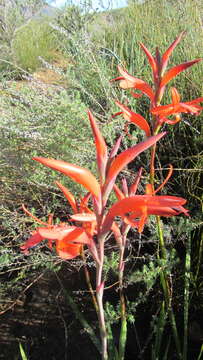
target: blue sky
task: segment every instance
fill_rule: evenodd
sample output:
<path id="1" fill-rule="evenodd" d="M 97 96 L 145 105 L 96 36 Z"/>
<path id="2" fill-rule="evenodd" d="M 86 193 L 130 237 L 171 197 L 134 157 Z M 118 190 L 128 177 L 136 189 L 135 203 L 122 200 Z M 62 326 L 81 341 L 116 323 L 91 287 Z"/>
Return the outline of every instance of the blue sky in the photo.
<path id="1" fill-rule="evenodd" d="M 127 0 L 92 0 L 93 7 L 96 9 L 97 8 L 102 9 L 101 4 L 103 4 L 103 8 L 107 8 L 110 4 L 110 8 L 115 8 L 122 7 L 127 5 Z M 49 2 L 52 6 L 59 7 L 64 6 L 66 2 L 70 2 L 69 1 L 63 0 L 49 0 Z M 71 2 L 79 5 L 81 1 L 79 0 L 72 0 Z"/>

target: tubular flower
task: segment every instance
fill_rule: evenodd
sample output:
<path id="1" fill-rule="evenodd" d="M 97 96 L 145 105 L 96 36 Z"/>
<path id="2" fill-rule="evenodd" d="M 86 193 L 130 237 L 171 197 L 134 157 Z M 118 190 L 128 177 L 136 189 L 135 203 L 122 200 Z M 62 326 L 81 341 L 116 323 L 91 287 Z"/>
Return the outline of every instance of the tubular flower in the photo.
<path id="1" fill-rule="evenodd" d="M 180 100 L 180 96 L 176 88 L 174 86 L 171 90 L 172 98 L 172 102 L 171 104 L 154 107 L 151 109 L 151 113 L 155 115 L 158 115 L 160 119 L 160 122 L 165 122 L 171 124 L 173 124 L 177 122 L 177 120 L 170 120 L 166 118 L 167 116 L 174 115 L 178 115 L 181 113 L 189 113 L 195 115 L 199 115 L 201 111 L 203 108 L 199 105 L 198 104 L 203 101 L 203 97 L 198 98 L 191 101 L 185 102 L 181 102 Z"/>
<path id="2" fill-rule="evenodd" d="M 122 114 L 125 120 L 134 124 L 138 127 L 145 132 L 145 133 L 148 138 L 151 134 L 150 128 L 148 123 L 145 119 L 144 117 L 139 114 L 135 113 L 132 111 L 126 106 L 122 104 L 118 101 L 115 101 L 116 104 L 122 111 L 114 115 L 114 116 Z"/>
<path id="3" fill-rule="evenodd" d="M 87 204 L 90 197 L 90 193 L 89 193 L 82 198 L 81 198 L 80 202 L 77 203 L 74 197 L 70 191 L 64 186 L 60 183 L 56 182 L 57 185 L 61 190 L 71 206 L 73 210 L 74 215 L 71 215 L 71 219 L 74 221 L 78 221 L 82 223 L 83 228 L 90 237 L 91 238 L 96 232 L 96 217 L 94 213 L 88 208 Z"/>
<path id="4" fill-rule="evenodd" d="M 155 57 L 151 54 L 149 50 L 146 48 L 144 44 L 140 43 L 140 45 L 147 57 L 150 65 L 151 66 L 154 79 L 154 83 L 156 92 L 154 97 L 155 103 L 160 101 L 163 95 L 165 86 L 174 78 L 180 73 L 203 59 L 197 59 L 183 63 L 173 67 L 166 72 L 166 70 L 170 56 L 175 48 L 179 43 L 185 34 L 184 30 L 179 35 L 172 43 L 164 53 L 161 58 L 160 52 L 158 48 L 157 48 Z"/>
<path id="5" fill-rule="evenodd" d="M 120 87 L 124 89 L 136 89 L 150 98 L 152 106 L 157 106 L 160 102 L 163 96 L 166 85 L 179 74 L 195 64 L 202 60 L 201 58 L 192 60 L 175 66 L 167 70 L 168 61 L 174 49 L 178 45 L 185 34 L 183 30 L 171 44 L 161 57 L 158 47 L 154 57 L 151 53 L 143 43 L 139 43 L 147 58 L 152 70 L 154 82 L 154 90 L 150 85 L 144 81 L 131 75 L 125 70 L 118 66 L 118 70 L 120 74 L 120 76 L 111 80 L 112 81 L 120 81 Z M 133 93 L 132 94 L 135 98 L 139 98 L 139 94 Z M 194 104 L 190 104 L 184 103 L 189 106 Z M 186 107 L 183 108 L 186 109 Z"/>
<path id="6" fill-rule="evenodd" d="M 181 212 L 188 216 L 188 211 L 183 206 L 186 202 L 186 200 L 182 198 L 173 196 L 146 195 L 145 195 L 137 195 L 128 197 L 117 202 L 112 206 L 106 216 L 103 226 L 103 233 L 107 232 L 111 227 L 115 216 L 120 216 L 132 226 L 137 227 L 139 232 L 142 233 L 145 224 L 149 215 L 170 216 L 179 215 Z"/>
<path id="7" fill-rule="evenodd" d="M 185 199 L 172 196 L 157 196 L 156 193 L 162 189 L 168 181 L 173 173 L 173 168 L 170 164 L 168 173 L 166 177 L 160 186 L 156 189 L 155 191 L 150 183 L 146 185 L 145 195 L 135 195 L 137 191 L 138 185 L 140 181 L 142 173 L 142 169 L 141 167 L 134 182 L 126 192 L 126 186 L 123 186 L 122 192 L 117 185 L 114 185 L 114 191 L 117 198 L 118 202 L 113 205 L 109 211 L 105 219 L 103 227 L 104 231 L 108 231 L 109 227 L 111 227 L 112 222 L 115 216 L 122 216 L 124 223 L 132 227 L 136 227 L 141 234 L 147 221 L 149 215 L 156 215 L 168 217 L 169 216 L 179 215 L 181 212 L 188 216 L 188 211 L 182 206 L 186 203 Z"/>
<path id="8" fill-rule="evenodd" d="M 100 174 L 101 182 L 103 182 L 105 177 L 106 166 L 108 157 L 108 153 L 106 144 L 104 139 L 101 133 L 93 116 L 91 112 L 89 110 L 88 113 L 89 119 L 93 134 L 95 143 L 97 158 L 97 162 L 99 174 Z"/>
<path id="9" fill-rule="evenodd" d="M 44 240 L 48 240 L 48 245 L 51 249 L 54 240 L 56 244 L 56 250 L 59 256 L 63 259 L 71 259 L 81 254 L 82 244 L 90 244 L 90 240 L 86 233 L 85 233 L 84 229 L 77 227 L 61 223 L 60 225 L 51 225 L 47 224 L 47 227 L 40 227 L 35 230 L 32 234 L 30 238 L 21 246 L 21 250 L 27 255 L 29 249 L 37 245 Z"/>
<path id="10" fill-rule="evenodd" d="M 144 81 L 131 75 L 125 70 L 118 66 L 118 71 L 120 72 L 121 76 L 113 79 L 110 81 L 120 81 L 120 87 L 124 89 L 136 89 L 140 91 L 146 95 L 153 101 L 154 97 L 154 94 L 152 89 L 149 84 L 148 84 Z M 132 95 L 136 96 L 134 97 L 139 97 L 139 95 L 133 93 Z"/>
<path id="11" fill-rule="evenodd" d="M 70 226 L 68 223 L 61 223 L 58 225 L 53 225 L 52 221 L 53 217 L 52 215 L 49 215 L 47 223 L 42 221 L 36 217 L 26 209 L 24 205 L 22 205 L 24 212 L 31 217 L 37 222 L 44 226 L 42 227 L 38 227 L 32 234 L 30 238 L 21 246 L 21 250 L 26 254 L 28 254 L 28 250 L 33 247 L 37 245 L 44 240 L 48 240 L 48 245 L 51 250 L 54 241 L 56 245 L 56 251 L 62 259 L 71 259 L 81 254 L 82 246 L 85 244 L 91 247 L 92 241 L 91 237 L 88 234 L 83 227 Z M 72 207 L 74 212 L 77 212 L 77 205 L 73 195 L 69 192 L 67 188 L 58 182 L 56 182 L 58 186 L 62 191 Z"/>
<path id="12" fill-rule="evenodd" d="M 144 151 L 153 145 L 163 137 L 166 133 L 164 132 L 157 135 L 149 137 L 144 141 L 135 145 L 132 147 L 122 152 L 114 158 L 108 168 L 105 182 L 103 192 L 103 193 L 106 198 L 112 189 L 118 175 L 123 169 L 126 166 L 137 156 Z"/>

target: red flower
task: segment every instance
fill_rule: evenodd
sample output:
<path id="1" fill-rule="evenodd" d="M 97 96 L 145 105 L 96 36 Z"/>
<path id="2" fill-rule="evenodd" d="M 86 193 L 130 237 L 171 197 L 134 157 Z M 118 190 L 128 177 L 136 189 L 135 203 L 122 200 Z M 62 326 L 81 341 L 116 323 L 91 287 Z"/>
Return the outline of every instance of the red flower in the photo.
<path id="1" fill-rule="evenodd" d="M 114 116 L 122 114 L 125 120 L 126 120 L 134 124 L 144 131 L 147 137 L 149 137 L 151 134 L 150 128 L 148 123 L 145 119 L 144 117 L 139 114 L 135 113 L 132 111 L 126 106 L 122 104 L 118 101 L 115 101 L 116 105 L 119 106 L 122 111 L 112 116 Z"/>
<path id="2" fill-rule="evenodd" d="M 153 101 L 154 97 L 154 94 L 152 89 L 149 84 L 148 84 L 144 81 L 131 75 L 125 70 L 118 66 L 118 71 L 120 72 L 121 76 L 113 79 L 110 81 L 120 81 L 120 87 L 124 89 L 135 89 L 139 90 L 146 95 Z M 133 94 L 131 94 L 136 96 L 134 97 L 138 97 L 137 94 Z"/>
<path id="3" fill-rule="evenodd" d="M 108 212 L 103 225 L 103 233 L 107 232 L 111 227 L 115 216 L 121 216 L 125 222 L 128 221 L 130 225 L 138 227 L 138 231 L 141 233 L 143 229 L 149 215 L 167 216 L 171 216 L 178 215 L 181 213 L 188 215 L 188 211 L 183 206 L 186 202 L 186 200 L 182 198 L 173 196 L 146 195 L 145 195 L 135 195 L 123 199 L 117 202 L 112 206 Z"/>
<path id="4" fill-rule="evenodd" d="M 181 120 L 179 116 L 176 120 L 170 120 L 164 117 L 172 115 L 178 115 L 181 113 L 189 113 L 195 115 L 199 115 L 199 114 L 203 108 L 197 103 L 203 102 L 203 97 L 195 99 L 191 101 L 185 102 L 181 102 L 180 100 L 180 96 L 176 88 L 174 86 L 171 90 L 172 96 L 172 103 L 167 105 L 158 106 L 151 109 L 151 113 L 159 116 L 160 122 L 161 123 L 166 122 L 164 123 L 173 124 Z"/>
<path id="5" fill-rule="evenodd" d="M 47 227 L 39 227 L 25 243 L 25 244 L 21 246 L 21 250 L 27 253 L 29 249 L 35 246 L 44 240 L 48 240 L 48 245 L 51 249 L 54 240 L 56 244 L 56 250 L 59 256 L 64 259 L 71 259 L 81 254 L 81 244 L 90 244 L 90 240 L 86 233 L 85 233 L 84 229 L 77 227 L 64 224 L 56 225 L 51 225 L 47 224 Z"/>
<path id="6" fill-rule="evenodd" d="M 46 166 L 51 168 L 52 169 L 63 173 L 64 174 L 68 176 L 78 183 L 82 185 L 96 197 L 98 198 L 99 197 L 101 192 L 100 190 L 100 186 L 94 175 L 88 170 L 79 166 L 60 160 L 57 160 L 50 158 L 34 157 L 33 160 L 37 161 Z"/>
<path id="7" fill-rule="evenodd" d="M 69 224 L 63 223 L 56 225 L 52 225 L 52 217 L 50 215 L 47 223 L 43 222 L 39 219 L 32 215 L 23 205 L 23 210 L 37 222 L 43 225 L 43 227 L 38 227 L 32 234 L 30 238 L 21 246 L 21 250 L 27 255 L 29 249 L 37 245 L 44 240 L 48 240 L 48 245 L 51 250 L 54 241 L 56 245 L 56 250 L 59 256 L 64 259 L 71 259 L 81 254 L 82 245 L 86 244 L 91 246 L 92 242 L 91 236 L 90 238 L 83 227 L 70 226 Z"/>

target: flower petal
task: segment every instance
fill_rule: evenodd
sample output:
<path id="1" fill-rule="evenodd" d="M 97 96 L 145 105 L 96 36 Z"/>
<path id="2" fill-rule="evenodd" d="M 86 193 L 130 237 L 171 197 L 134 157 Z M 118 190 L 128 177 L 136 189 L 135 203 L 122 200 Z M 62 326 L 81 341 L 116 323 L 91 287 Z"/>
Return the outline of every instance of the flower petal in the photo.
<path id="1" fill-rule="evenodd" d="M 98 182 L 94 176 L 90 171 L 86 169 L 73 164 L 71 164 L 61 160 L 57 160 L 50 158 L 34 157 L 33 160 L 37 161 L 46 166 L 57 171 L 61 172 L 66 175 L 68 176 L 78 183 L 82 185 L 95 196 L 99 198 L 100 192 L 100 186 Z"/>
<path id="2" fill-rule="evenodd" d="M 124 80 L 121 80 L 120 83 L 120 87 L 124 89 L 133 89 L 131 88 L 137 89 L 141 91 L 145 94 L 153 101 L 154 97 L 154 94 L 152 88 L 144 81 L 131 75 L 125 70 L 118 66 L 118 69 Z"/>
<path id="3" fill-rule="evenodd" d="M 60 189 L 63 193 L 66 198 L 71 206 L 74 213 L 77 213 L 78 209 L 77 211 L 77 205 L 74 197 L 72 193 L 64 186 L 59 182 L 57 181 L 55 181 L 56 184 Z"/>
<path id="4" fill-rule="evenodd" d="M 121 200 L 125 198 L 125 195 L 123 193 L 115 183 L 113 186 L 113 189 L 118 200 Z"/>
<path id="5" fill-rule="evenodd" d="M 116 105 L 119 106 L 122 111 L 123 114 L 125 119 L 133 123 L 145 132 L 145 133 L 148 138 L 151 134 L 150 128 L 148 123 L 145 119 L 144 117 L 143 117 L 139 114 L 135 113 L 132 111 L 126 106 L 122 104 L 118 101 L 115 101 Z"/>
<path id="6" fill-rule="evenodd" d="M 76 221 L 85 222 L 91 222 L 96 221 L 96 217 L 95 214 L 91 213 L 79 213 L 69 216 L 72 217 L 70 218 Z"/>
<path id="7" fill-rule="evenodd" d="M 86 244 L 91 244 L 91 240 L 90 239 L 87 235 L 84 229 L 80 227 L 74 227 L 74 229 L 63 236 L 60 240 L 73 243 Z"/>
<path id="8" fill-rule="evenodd" d="M 56 244 L 56 250 L 60 258 L 64 259 L 65 260 L 69 260 L 74 258 L 80 255 L 81 253 L 82 245 L 78 244 L 72 244 L 68 243 L 65 241 L 57 241 Z"/>
<path id="9" fill-rule="evenodd" d="M 150 65 L 152 69 L 155 82 L 158 78 L 158 67 L 156 61 L 150 52 L 141 41 L 140 44 L 140 45 L 143 50 L 145 53 L 148 59 Z"/>
<path id="10" fill-rule="evenodd" d="M 107 155 L 108 153 L 106 144 L 104 139 L 100 131 L 92 114 L 89 110 L 88 113 L 88 114 L 92 130 L 94 137 L 97 155 L 97 159 L 98 169 L 102 178 L 103 179 L 104 179 L 106 167 L 107 159 Z"/>
<path id="11" fill-rule="evenodd" d="M 177 105 L 180 101 L 180 95 L 175 87 L 172 87 L 171 90 L 172 100 L 173 106 Z"/>
<path id="12" fill-rule="evenodd" d="M 124 151 L 117 156 L 112 162 L 107 173 L 107 176 L 105 186 L 106 188 L 111 182 L 113 187 L 113 185 L 117 176 L 122 169 L 127 165 L 137 156 L 142 152 L 147 149 L 154 144 L 163 137 L 166 133 L 165 132 L 154 136 L 149 137 L 148 139 Z"/>
<path id="13" fill-rule="evenodd" d="M 102 233 L 106 233 L 111 227 L 115 216 L 125 216 L 129 213 L 133 213 L 135 217 L 141 217 L 146 210 L 149 215 L 161 215 L 168 216 L 175 215 L 180 212 L 188 211 L 181 207 L 186 203 L 186 200 L 182 198 L 173 196 L 164 196 L 142 195 L 136 195 L 131 197 L 126 198 L 115 203 L 109 210 L 105 218 L 102 228 Z"/>
<path id="14" fill-rule="evenodd" d="M 196 59 L 191 61 L 183 63 L 172 68 L 164 75 L 161 81 L 160 87 L 162 87 L 164 86 L 171 80 L 175 77 L 181 72 L 185 70 L 196 63 L 197 63 L 203 59 Z"/>
<path id="15" fill-rule="evenodd" d="M 56 226 L 42 228 L 38 228 L 38 231 L 39 233 L 44 239 L 53 240 L 61 239 L 62 238 L 75 229 L 75 227 L 73 226 L 55 225 Z"/>
<path id="16" fill-rule="evenodd" d="M 20 246 L 20 248 L 26 255 L 28 249 L 33 247 L 40 243 L 43 239 L 43 238 L 39 233 L 38 231 L 34 231 L 32 235 L 24 244 Z"/>
<path id="17" fill-rule="evenodd" d="M 164 53 L 162 57 L 162 74 L 163 74 L 167 66 L 169 58 L 175 48 L 179 43 L 183 37 L 186 33 L 186 31 L 184 31 L 179 34 L 179 35 L 172 43 Z"/>
<path id="18" fill-rule="evenodd" d="M 139 170 L 133 183 L 130 187 L 130 196 L 136 195 L 134 194 L 138 191 L 137 190 L 142 174 L 143 168 L 141 167 Z"/>

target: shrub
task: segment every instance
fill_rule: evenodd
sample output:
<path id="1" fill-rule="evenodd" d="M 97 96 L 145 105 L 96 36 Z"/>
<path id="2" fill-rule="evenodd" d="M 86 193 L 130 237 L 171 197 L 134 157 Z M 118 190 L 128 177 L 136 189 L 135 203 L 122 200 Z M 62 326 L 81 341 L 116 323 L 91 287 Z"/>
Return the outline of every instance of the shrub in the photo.
<path id="1" fill-rule="evenodd" d="M 26 24 L 17 29 L 14 36 L 12 43 L 12 49 L 13 53 L 16 63 L 24 69 L 31 71 L 35 71 L 40 65 L 39 56 L 43 58 L 48 61 L 54 60 L 54 52 L 57 47 L 56 37 L 54 32 L 49 25 L 47 21 L 35 20 L 31 20 Z"/>

